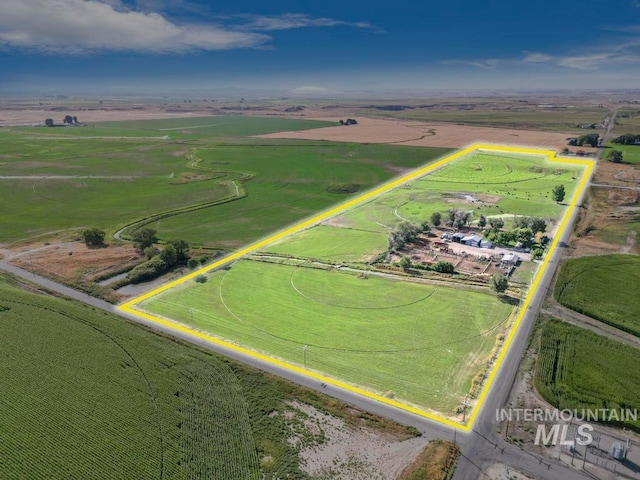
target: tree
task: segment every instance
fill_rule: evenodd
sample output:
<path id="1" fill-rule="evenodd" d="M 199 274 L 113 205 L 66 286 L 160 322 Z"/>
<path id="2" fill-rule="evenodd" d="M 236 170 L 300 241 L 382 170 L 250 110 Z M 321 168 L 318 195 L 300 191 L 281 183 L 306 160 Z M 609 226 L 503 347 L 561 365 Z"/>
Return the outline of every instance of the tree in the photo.
<path id="1" fill-rule="evenodd" d="M 497 218 L 493 218 L 489 219 L 489 225 L 491 226 L 491 230 L 494 232 L 498 232 L 500 229 L 504 227 L 504 221 L 502 218 L 498 217 Z"/>
<path id="2" fill-rule="evenodd" d="M 547 227 L 546 222 L 541 218 L 533 217 L 535 218 L 531 218 L 529 223 L 529 227 L 532 231 L 534 235 L 539 232 L 545 232 Z"/>
<path id="3" fill-rule="evenodd" d="M 565 190 L 564 185 L 559 185 L 555 187 L 554 187 L 552 191 L 552 196 L 553 200 L 559 203 L 563 201 L 565 197 Z"/>
<path id="4" fill-rule="evenodd" d="M 403 270 L 407 270 L 412 267 L 412 262 L 409 256 L 405 255 L 400 259 L 399 264 L 399 265 Z"/>
<path id="5" fill-rule="evenodd" d="M 144 249 L 144 254 L 145 256 L 148 260 L 152 258 L 158 254 L 159 252 L 160 251 L 156 248 L 152 246 L 150 246 Z"/>
<path id="6" fill-rule="evenodd" d="M 52 127 L 54 126 L 54 122 L 53 119 L 49 118 L 48 117 L 45 121 L 45 125 L 48 127 Z"/>
<path id="7" fill-rule="evenodd" d="M 478 221 L 478 225 L 480 228 L 484 228 L 486 226 L 487 222 L 487 220 L 485 216 L 481 214 Z"/>
<path id="8" fill-rule="evenodd" d="M 423 233 L 427 234 L 430 232 L 431 228 L 429 224 L 429 222 L 425 221 L 420 224 L 420 229 L 422 232 Z"/>
<path id="9" fill-rule="evenodd" d="M 607 157 L 608 160 L 614 163 L 621 163 L 623 160 L 623 152 L 618 150 L 612 150 L 608 152 Z"/>
<path id="10" fill-rule="evenodd" d="M 146 248 L 151 246 L 158 241 L 156 234 L 156 230 L 149 228 L 144 228 L 135 232 L 133 235 L 134 246 L 142 253 Z"/>
<path id="11" fill-rule="evenodd" d="M 438 227 L 441 223 L 441 214 L 438 212 L 434 212 L 431 216 L 431 218 L 430 219 L 433 226 Z"/>
<path id="12" fill-rule="evenodd" d="M 73 119 L 73 123 L 77 125 L 79 123 L 77 118 L 78 117 L 74 116 L 71 118 Z"/>
<path id="13" fill-rule="evenodd" d="M 459 211 L 457 211 L 455 219 L 455 227 L 458 229 L 462 228 L 468 224 L 471 216 L 471 212 Z"/>
<path id="14" fill-rule="evenodd" d="M 177 264 L 177 254 L 176 250 L 174 246 L 169 244 L 159 253 L 160 258 L 164 261 L 169 268 Z"/>
<path id="15" fill-rule="evenodd" d="M 577 146 L 580 146 L 589 145 L 594 148 L 598 146 L 599 138 L 599 134 L 595 133 L 592 133 L 588 134 L 582 135 L 578 137 L 576 142 Z"/>
<path id="16" fill-rule="evenodd" d="M 453 274 L 454 272 L 454 265 L 449 262 L 443 261 L 438 261 L 434 267 L 435 272 Z"/>
<path id="17" fill-rule="evenodd" d="M 499 275 L 494 275 L 492 278 L 492 286 L 495 291 L 499 294 L 500 294 L 506 291 L 508 287 L 508 280 L 506 276 L 501 274 Z"/>
<path id="18" fill-rule="evenodd" d="M 87 229 L 82 232 L 82 236 L 84 241 L 87 246 L 98 246 L 103 245 L 104 240 L 105 236 L 105 232 L 95 227 Z"/>
<path id="19" fill-rule="evenodd" d="M 66 124 L 72 124 L 73 122 L 73 117 L 69 115 L 66 115 L 63 120 L 63 123 Z"/>
<path id="20" fill-rule="evenodd" d="M 561 154 L 565 155 L 569 154 L 570 151 L 568 147 L 564 147 L 561 152 Z"/>
<path id="21" fill-rule="evenodd" d="M 172 246 L 175 248 L 176 256 L 176 262 L 179 264 L 186 264 L 190 257 L 188 251 L 189 253 L 189 244 L 184 240 L 171 240 L 166 243 Z"/>
<path id="22" fill-rule="evenodd" d="M 458 210 L 454 208 L 451 208 L 447 213 L 447 220 L 446 224 L 451 227 L 455 224 L 457 214 Z"/>

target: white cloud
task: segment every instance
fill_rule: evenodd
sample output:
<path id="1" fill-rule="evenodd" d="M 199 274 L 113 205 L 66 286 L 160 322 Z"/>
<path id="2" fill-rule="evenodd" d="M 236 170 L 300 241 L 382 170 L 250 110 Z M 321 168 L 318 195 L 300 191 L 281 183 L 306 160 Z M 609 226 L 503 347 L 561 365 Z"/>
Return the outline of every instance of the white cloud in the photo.
<path id="1" fill-rule="evenodd" d="M 128 10 L 122 8 L 122 3 L 115 0 L 102 1 L 78 0 L 31 0 L 9 1 L 0 0 L 0 46 L 21 47 L 43 51 L 79 53 L 104 50 L 121 51 L 139 51 L 163 53 L 177 53 L 192 50 L 219 50 L 256 47 L 268 41 L 270 37 L 260 33 L 234 30 L 220 26 L 192 24 L 176 24 L 157 13 Z"/>
<path id="2" fill-rule="evenodd" d="M 367 29 L 374 29 L 373 25 L 367 22 L 348 22 L 331 18 L 314 18 L 304 14 L 287 13 L 287 14 L 272 16 L 248 15 L 237 16 L 237 18 L 246 20 L 246 23 L 242 24 L 241 28 L 249 30 L 262 31 L 268 31 L 285 30 L 309 27 L 325 27 L 344 26 Z"/>
<path id="3" fill-rule="evenodd" d="M 495 68 L 500 65 L 506 63 L 506 60 L 496 59 L 491 59 L 472 61 L 474 60 L 458 60 L 455 59 L 451 60 L 446 60 L 441 63 L 448 65 L 463 65 L 490 70 Z"/>
<path id="4" fill-rule="evenodd" d="M 549 55 L 540 53 L 528 53 L 522 60 L 522 62 L 527 63 L 545 63 L 550 61 L 553 60 L 553 57 Z"/>

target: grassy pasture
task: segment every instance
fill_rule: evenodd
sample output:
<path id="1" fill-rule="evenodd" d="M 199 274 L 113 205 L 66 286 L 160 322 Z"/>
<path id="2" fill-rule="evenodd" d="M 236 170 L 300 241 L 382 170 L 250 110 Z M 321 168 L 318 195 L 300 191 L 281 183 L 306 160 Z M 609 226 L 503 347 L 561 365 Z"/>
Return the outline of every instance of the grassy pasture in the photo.
<path id="1" fill-rule="evenodd" d="M 271 246 L 265 247 L 264 252 L 282 254 L 300 258 L 331 259 L 337 262 L 368 262 L 387 249 L 387 240 L 386 235 L 376 232 L 346 228 L 336 228 L 325 225 L 320 225 L 314 228 L 308 229 Z"/>
<path id="2" fill-rule="evenodd" d="M 627 163 L 636 164 L 636 165 L 640 164 L 640 145 L 630 145 L 616 144 L 609 141 L 606 146 L 613 150 L 618 150 L 623 152 L 623 162 Z M 608 151 L 606 149 L 602 159 L 606 159 Z"/>
<path id="3" fill-rule="evenodd" d="M 335 221 L 308 230 L 267 248 L 268 252 L 320 259 L 352 261 L 367 261 L 386 250 L 388 231 L 404 219 L 416 223 L 429 220 L 433 212 L 445 214 L 452 207 L 474 212 L 472 221 L 476 221 L 482 213 L 487 217 L 521 215 L 541 217 L 554 220 L 560 217 L 565 207 L 553 201 L 550 192 L 555 185 L 561 184 L 565 185 L 568 200 L 574 194 L 581 173 L 580 169 L 552 164 L 543 160 L 539 157 L 481 152 L 461 158 L 430 174 L 339 215 Z M 465 194 L 487 196 L 489 201 L 472 203 L 465 199 Z"/>
<path id="4" fill-rule="evenodd" d="M 559 409 L 640 409 L 640 398 L 637 387 L 640 382 L 640 371 L 637 367 L 638 352 L 636 348 L 618 343 L 589 331 L 553 319 L 546 322 L 542 329 L 535 373 L 535 384 L 537 389 L 546 400 Z M 624 422 L 625 426 L 640 431 L 640 422 Z"/>
<path id="5" fill-rule="evenodd" d="M 123 122 L 84 128 L 13 128 L 0 132 L 0 201 L 11 207 L 2 210 L 3 229 L 0 233 L 0 242 L 8 242 L 63 229 L 80 229 L 87 226 L 97 226 L 111 233 L 124 225 L 180 208 L 182 213 L 153 223 L 162 238 L 184 238 L 193 243 L 226 247 L 241 245 L 342 200 L 346 196 L 325 191 L 333 183 L 357 183 L 364 190 L 392 177 L 396 168 L 411 168 L 430 161 L 447 150 L 339 144 L 243 138 L 237 136 L 289 129 L 321 127 L 324 123 L 291 119 L 248 117 L 206 117 L 202 118 Z M 183 128 L 217 123 L 222 124 L 186 132 Z M 226 204 L 219 204 L 246 194 L 245 198 Z M 196 212 L 184 213 L 203 205 L 210 206 Z M 11 176 L 30 176 L 34 178 L 15 179 Z M 65 178 L 36 178 L 41 176 L 61 176 Z M 163 140 L 159 133 L 170 135 Z"/>
<path id="6" fill-rule="evenodd" d="M 0 478 L 8 480 L 37 479 L 47 480 L 123 478 L 212 479 L 246 480 L 268 478 L 305 478 L 300 468 L 299 449 L 322 441 L 323 430 L 308 430 L 288 405 L 294 399 L 335 415 L 352 425 L 363 425 L 358 413 L 349 413 L 341 403 L 251 368 L 149 332 L 139 326 L 75 302 L 30 293 L 15 287 L 11 277 L 0 276 L 0 339 L 2 386 L 0 390 Z M 369 415 L 367 417 L 376 428 L 406 438 L 412 433 L 397 424 Z M 289 442 L 293 429 L 303 439 L 296 447 Z"/>
<path id="7" fill-rule="evenodd" d="M 562 264 L 559 272 L 554 291 L 555 298 L 562 304 L 567 307 L 602 321 L 615 327 L 640 337 L 640 299 L 637 294 L 640 277 L 640 257 L 633 255 L 604 255 L 571 259 Z"/>
<path id="8" fill-rule="evenodd" d="M 226 247 L 238 247 L 349 198 L 345 195 L 327 192 L 327 188 L 337 183 L 354 183 L 360 185 L 360 192 L 365 191 L 394 176 L 398 168 L 408 169 L 425 164 L 446 153 L 445 149 L 430 149 L 396 146 L 309 142 L 284 145 L 265 143 L 261 140 L 261 146 L 244 145 L 240 146 L 227 145 L 198 151 L 197 155 L 201 160 L 198 164 L 199 168 L 250 172 L 254 177 L 246 183 L 248 196 L 240 200 L 220 205 L 210 209 L 199 210 L 164 219 L 150 224 L 151 228 L 156 228 L 162 237 L 169 238 L 182 235 L 195 242 Z"/>
<path id="9" fill-rule="evenodd" d="M 144 309 L 182 322 L 295 364 L 304 365 L 303 348 L 306 344 L 306 364 L 308 368 L 325 373 L 345 381 L 449 414 L 468 392 L 473 378 L 483 367 L 500 331 L 506 326 L 513 307 L 499 300 L 492 294 L 447 287 L 428 285 L 371 276 L 366 279 L 358 278 L 357 274 L 243 260 L 226 269 L 212 273 L 205 284 L 189 282 L 141 303 Z"/>

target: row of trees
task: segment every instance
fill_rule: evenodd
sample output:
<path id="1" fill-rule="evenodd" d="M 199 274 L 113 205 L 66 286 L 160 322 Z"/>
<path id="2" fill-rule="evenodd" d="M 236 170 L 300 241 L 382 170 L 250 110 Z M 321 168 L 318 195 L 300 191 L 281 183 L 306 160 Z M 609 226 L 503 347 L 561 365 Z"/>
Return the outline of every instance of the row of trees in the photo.
<path id="1" fill-rule="evenodd" d="M 189 256 L 189 244 L 184 240 L 171 240 L 167 241 L 162 251 L 153 246 L 158 240 L 156 230 L 149 228 L 144 228 L 136 231 L 133 235 L 133 239 L 134 245 L 139 252 L 144 253 L 147 258 L 146 262 L 140 264 L 130 271 L 127 277 L 130 283 L 137 283 L 152 280 L 167 272 L 177 266 L 186 265 L 193 260 L 197 265 L 197 261 Z"/>
<path id="2" fill-rule="evenodd" d="M 588 145 L 594 148 L 598 146 L 599 140 L 599 134 L 595 133 L 591 133 L 587 134 L 581 135 L 579 137 L 570 139 L 569 141 L 569 145 L 574 146 L 583 146 Z"/>
<path id="3" fill-rule="evenodd" d="M 63 120 L 63 124 L 68 125 L 78 125 L 79 123 L 78 118 L 75 116 L 66 115 Z M 44 124 L 45 122 L 45 126 L 50 127 L 54 127 L 55 123 L 53 119 L 51 118 L 46 118 Z"/>
<path id="4" fill-rule="evenodd" d="M 640 134 L 635 134 L 628 133 L 621 135 L 612 139 L 612 143 L 626 145 L 640 145 Z"/>

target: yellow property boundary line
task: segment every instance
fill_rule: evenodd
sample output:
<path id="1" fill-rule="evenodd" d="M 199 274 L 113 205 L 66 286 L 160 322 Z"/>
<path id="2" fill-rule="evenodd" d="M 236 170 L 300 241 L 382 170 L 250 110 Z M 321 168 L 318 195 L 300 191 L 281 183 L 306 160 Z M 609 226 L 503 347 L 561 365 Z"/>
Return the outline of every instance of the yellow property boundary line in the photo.
<path id="1" fill-rule="evenodd" d="M 556 158 L 557 151 L 532 148 L 482 144 L 475 144 L 363 194 L 357 197 L 241 249 L 211 264 L 120 305 L 118 309 L 174 331 L 187 334 L 261 361 L 320 381 L 449 426 L 465 432 L 470 430 L 492 385 L 519 327 L 521 322 L 561 237 L 566 229 L 568 221 L 591 175 L 595 161 L 583 159 Z M 564 215 L 542 264 L 538 269 L 527 295 L 478 398 L 466 424 L 461 424 L 454 421 L 340 381 L 237 345 L 170 320 L 164 319 L 134 308 L 139 303 L 199 275 L 221 267 L 283 238 L 315 225 L 354 206 L 361 204 L 395 188 L 425 175 L 456 159 L 478 150 L 484 150 L 544 156 L 549 161 L 586 167 L 576 191 Z"/>

